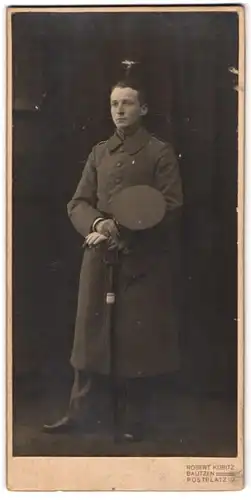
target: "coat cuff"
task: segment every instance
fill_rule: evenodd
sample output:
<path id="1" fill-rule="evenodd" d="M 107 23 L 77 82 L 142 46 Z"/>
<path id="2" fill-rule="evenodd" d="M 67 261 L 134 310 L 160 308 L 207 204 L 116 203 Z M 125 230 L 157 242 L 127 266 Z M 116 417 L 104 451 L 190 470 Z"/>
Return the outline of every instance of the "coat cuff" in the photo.
<path id="1" fill-rule="evenodd" d="M 105 220 L 103 217 L 99 217 L 95 219 L 92 225 L 92 231 L 96 231 L 96 226 L 98 222 Z"/>

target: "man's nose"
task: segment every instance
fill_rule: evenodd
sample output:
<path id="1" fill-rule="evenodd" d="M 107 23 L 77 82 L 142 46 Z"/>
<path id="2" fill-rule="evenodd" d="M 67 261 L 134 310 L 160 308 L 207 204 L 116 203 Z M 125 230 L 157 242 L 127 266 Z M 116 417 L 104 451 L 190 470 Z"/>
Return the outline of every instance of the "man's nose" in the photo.
<path id="1" fill-rule="evenodd" d="M 118 107 L 118 112 L 119 114 L 123 114 L 124 113 L 124 109 L 123 104 L 119 104 Z"/>

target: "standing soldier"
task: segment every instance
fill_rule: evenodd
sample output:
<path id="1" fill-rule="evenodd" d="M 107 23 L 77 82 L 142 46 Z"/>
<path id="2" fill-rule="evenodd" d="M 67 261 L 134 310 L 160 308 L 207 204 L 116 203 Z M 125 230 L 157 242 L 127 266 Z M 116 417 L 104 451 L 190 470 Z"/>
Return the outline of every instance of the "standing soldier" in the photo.
<path id="1" fill-rule="evenodd" d="M 147 394 L 147 381 L 153 377 L 175 371 L 179 368 L 179 329 L 176 299 L 176 291 L 172 244 L 176 224 L 182 205 L 182 188 L 178 164 L 172 146 L 154 137 L 143 127 L 142 120 L 148 111 L 143 91 L 129 75 L 126 79 L 117 83 L 112 89 L 110 97 L 111 115 L 116 128 L 114 133 L 109 139 L 94 146 L 89 156 L 76 192 L 68 205 L 68 213 L 74 228 L 87 240 L 89 245 L 84 252 L 80 276 L 78 303 L 71 362 L 75 373 L 68 414 L 53 425 L 44 425 L 44 431 L 52 433 L 70 431 L 80 423 L 81 415 L 94 374 L 110 374 L 110 346 L 107 329 L 105 325 L 106 267 L 104 260 L 104 245 L 100 244 L 105 238 L 109 238 L 111 248 L 121 248 L 120 263 L 117 280 L 116 309 L 114 329 L 116 337 L 116 359 L 117 375 L 126 403 L 120 433 L 124 439 L 138 440 L 143 437 L 142 417 L 144 393 Z M 125 188 L 136 185 L 146 185 L 154 187 L 163 194 L 166 204 L 166 213 L 163 219 L 156 227 L 142 231 L 120 230 L 110 213 L 110 203 L 113 196 Z M 125 246 L 129 251 L 123 252 Z"/>

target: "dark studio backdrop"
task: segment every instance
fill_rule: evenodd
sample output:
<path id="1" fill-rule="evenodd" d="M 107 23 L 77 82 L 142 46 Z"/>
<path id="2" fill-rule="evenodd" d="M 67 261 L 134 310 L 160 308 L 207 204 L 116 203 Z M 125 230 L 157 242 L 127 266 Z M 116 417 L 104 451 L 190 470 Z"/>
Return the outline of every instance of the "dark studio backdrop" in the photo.
<path id="1" fill-rule="evenodd" d="M 73 337 L 82 241 L 68 221 L 66 205 L 74 192 L 91 147 L 97 142 L 108 138 L 113 129 L 109 111 L 109 91 L 116 78 L 121 60 L 127 58 L 141 61 L 147 86 L 150 111 L 147 121 L 147 128 L 158 136 L 173 143 L 179 159 L 185 198 L 181 232 L 181 334 L 182 366 L 178 383 L 187 390 L 209 393 L 216 392 L 234 399 L 236 390 L 237 326 L 237 256 L 236 252 L 237 158 L 237 107 L 236 76 L 230 69 L 238 67 L 238 15 L 233 13 L 48 13 L 17 13 L 12 18 L 13 56 L 13 211 L 13 352 L 15 383 L 25 379 L 25 387 L 36 387 L 39 393 L 70 370 L 68 363 Z"/>

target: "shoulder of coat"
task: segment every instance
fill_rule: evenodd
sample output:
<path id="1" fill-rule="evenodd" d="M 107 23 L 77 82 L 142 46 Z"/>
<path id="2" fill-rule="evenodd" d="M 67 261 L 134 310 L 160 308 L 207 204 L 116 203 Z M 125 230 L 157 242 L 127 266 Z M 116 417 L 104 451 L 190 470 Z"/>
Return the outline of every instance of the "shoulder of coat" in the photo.
<path id="1" fill-rule="evenodd" d="M 101 148 L 105 145 L 106 145 L 108 141 L 107 140 L 103 140 L 101 141 L 96 144 L 95 144 L 94 148 L 100 149 Z"/>
<path id="2" fill-rule="evenodd" d="M 159 138 L 158 136 L 151 134 L 150 141 L 151 145 L 154 147 L 158 150 L 162 150 L 162 149 L 167 147 L 171 147 L 171 144 L 167 141 L 162 138 Z"/>
<path id="3" fill-rule="evenodd" d="M 106 140 L 104 140 L 94 145 L 93 150 L 94 158 L 96 162 L 99 162 L 101 159 L 106 149 L 106 145 L 108 141 Z"/>
<path id="4" fill-rule="evenodd" d="M 159 138 L 154 135 L 151 135 L 150 141 L 150 145 L 152 153 L 154 158 L 159 158 L 163 156 L 163 155 L 167 155 L 173 157 L 175 154 L 174 148 L 171 142 L 164 140 Z"/>
<path id="5" fill-rule="evenodd" d="M 157 142 L 163 144 L 165 144 L 166 141 L 162 138 L 161 138 L 155 134 L 152 133 L 151 136 L 152 139 Z"/>

